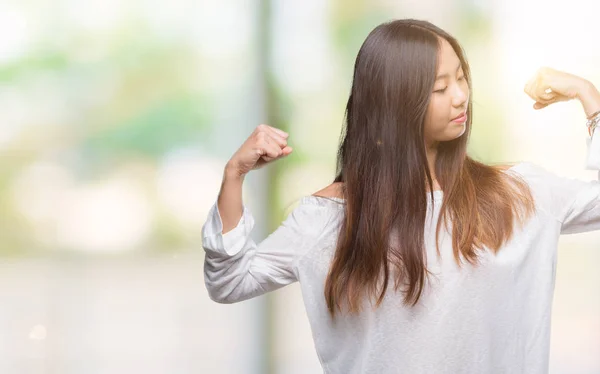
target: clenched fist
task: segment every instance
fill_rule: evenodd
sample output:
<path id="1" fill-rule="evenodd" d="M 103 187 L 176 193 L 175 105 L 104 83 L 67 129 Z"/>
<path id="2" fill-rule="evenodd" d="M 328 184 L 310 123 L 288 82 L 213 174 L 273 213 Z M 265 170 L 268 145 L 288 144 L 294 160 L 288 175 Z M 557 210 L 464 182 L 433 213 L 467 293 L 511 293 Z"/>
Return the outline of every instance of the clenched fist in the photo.
<path id="1" fill-rule="evenodd" d="M 577 98 L 589 84 L 585 79 L 565 72 L 555 70 L 547 67 L 544 67 L 539 69 L 533 77 L 526 84 L 524 90 L 532 99 L 536 101 L 534 104 L 534 109 L 541 109 L 551 104 L 562 101 L 566 101 Z"/>
<path id="2" fill-rule="evenodd" d="M 235 153 L 228 162 L 226 167 L 228 171 L 242 177 L 252 170 L 258 169 L 268 163 L 286 156 L 292 153 L 292 148 L 287 145 L 288 134 L 282 130 L 263 124 L 259 124 L 249 137 Z"/>

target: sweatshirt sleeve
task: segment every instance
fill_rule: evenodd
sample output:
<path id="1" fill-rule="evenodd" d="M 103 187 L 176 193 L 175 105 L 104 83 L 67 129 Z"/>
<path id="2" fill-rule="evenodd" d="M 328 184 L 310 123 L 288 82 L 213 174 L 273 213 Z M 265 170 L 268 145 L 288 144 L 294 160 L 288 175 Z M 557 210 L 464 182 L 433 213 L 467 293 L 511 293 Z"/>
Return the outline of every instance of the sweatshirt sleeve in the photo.
<path id="1" fill-rule="evenodd" d="M 593 137 L 587 138 L 586 144 L 587 146 L 586 169 L 597 171 L 596 180 L 584 181 L 573 179 L 563 179 L 563 182 L 566 194 L 572 194 L 570 199 L 564 212 L 561 216 L 562 224 L 561 234 L 571 234 L 591 231 L 600 230 L 600 133 L 596 134 L 599 131 L 594 131 Z"/>
<path id="2" fill-rule="evenodd" d="M 203 247 L 205 251 L 204 272 L 205 284 L 211 299 L 220 303 L 234 303 L 258 296 L 297 281 L 296 260 L 318 243 L 319 236 L 325 226 L 328 212 L 325 207 L 307 203 L 303 198 L 300 203 L 286 218 L 279 227 L 260 243 L 256 243 L 250 236 L 255 223 L 254 218 L 249 208 L 244 205 L 242 217 L 234 229 L 222 234 L 222 222 L 216 201 L 209 212 L 208 217 L 202 229 Z"/>
<path id="3" fill-rule="evenodd" d="M 561 223 L 561 234 L 572 234 L 600 230 L 600 171 L 598 173 L 595 180 L 582 180 L 560 176 L 532 163 L 524 163 L 524 173 L 534 191 L 536 198 L 543 208 Z M 594 134 L 595 136 L 587 142 L 587 149 L 586 170 L 600 170 L 600 139 L 600 134 Z"/>
<path id="4" fill-rule="evenodd" d="M 565 208 L 561 209 L 559 219 L 562 223 L 561 234 L 572 234 L 600 230 L 600 180 L 584 181 L 573 179 L 563 179 L 558 187 L 570 198 L 566 200 Z"/>

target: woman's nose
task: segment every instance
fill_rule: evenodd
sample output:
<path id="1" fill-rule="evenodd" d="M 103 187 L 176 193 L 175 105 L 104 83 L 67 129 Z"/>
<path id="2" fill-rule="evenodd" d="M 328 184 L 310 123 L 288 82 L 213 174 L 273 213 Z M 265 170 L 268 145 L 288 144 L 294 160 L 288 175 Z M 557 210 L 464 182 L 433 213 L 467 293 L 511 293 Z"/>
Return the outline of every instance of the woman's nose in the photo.
<path id="1" fill-rule="evenodd" d="M 456 85 L 456 88 L 454 92 L 453 100 L 453 104 L 455 107 L 459 107 L 464 105 L 468 98 L 468 91 L 464 90 L 460 85 Z"/>

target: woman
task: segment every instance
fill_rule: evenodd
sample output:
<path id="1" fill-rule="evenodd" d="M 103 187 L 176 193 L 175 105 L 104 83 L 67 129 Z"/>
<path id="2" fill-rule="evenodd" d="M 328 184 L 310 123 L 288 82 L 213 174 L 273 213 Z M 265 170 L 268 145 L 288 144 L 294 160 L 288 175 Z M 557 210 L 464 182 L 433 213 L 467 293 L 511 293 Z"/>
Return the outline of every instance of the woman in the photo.
<path id="1" fill-rule="evenodd" d="M 257 245 L 249 236 L 255 220 L 241 199 L 242 181 L 248 172 L 292 153 L 287 133 L 266 125 L 260 125 L 226 165 L 221 191 L 203 229 L 206 286 L 212 299 L 222 303 L 239 302 L 299 281 L 321 364 L 326 373 L 548 373 L 551 306 L 555 274 L 557 242 L 561 234 L 600 230 L 600 184 L 561 177 L 529 162 L 493 167 L 473 160 L 466 153 L 472 118 L 471 83 L 468 64 L 456 39 L 427 21 L 399 20 L 379 25 L 369 35 L 358 53 L 334 183 L 313 195 L 305 196 L 278 229 Z M 525 88 L 537 110 L 560 100 L 579 99 L 589 119 L 591 134 L 600 117 L 600 93 L 585 79 L 550 69 L 541 69 Z M 587 151 L 596 153 L 588 161 L 600 156 L 600 145 L 596 140 Z"/>

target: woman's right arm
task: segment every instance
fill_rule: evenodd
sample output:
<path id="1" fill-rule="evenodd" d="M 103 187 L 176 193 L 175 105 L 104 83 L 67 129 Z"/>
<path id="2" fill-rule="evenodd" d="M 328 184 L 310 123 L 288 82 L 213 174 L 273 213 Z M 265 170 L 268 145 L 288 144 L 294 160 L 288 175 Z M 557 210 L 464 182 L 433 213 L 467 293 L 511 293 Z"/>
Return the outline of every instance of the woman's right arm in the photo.
<path id="1" fill-rule="evenodd" d="M 286 156 L 292 152 L 292 148 L 287 145 L 287 140 L 288 134 L 281 130 L 261 123 L 253 132 L 249 137 L 235 153 L 228 162 L 225 167 L 221 187 L 218 198 L 218 206 L 223 224 L 223 234 L 236 227 L 242 215 L 243 208 L 242 195 L 242 187 L 245 175 L 251 171 L 262 167 L 270 162 Z"/>
<path id="2" fill-rule="evenodd" d="M 278 288 L 295 281 L 293 266 L 296 247 L 302 247 L 308 237 L 305 230 L 310 228 L 312 212 L 305 207 L 294 211 L 282 226 L 261 243 L 255 243 L 250 236 L 254 223 L 254 219 L 249 209 L 244 206 L 242 199 L 242 187 L 245 176 L 248 172 L 291 153 L 292 149 L 287 144 L 287 134 L 280 130 L 264 125 L 259 125 L 228 162 L 224 170 L 222 183 L 217 200 L 210 209 L 208 218 L 202 229 L 202 244 L 205 251 L 204 273 L 206 286 L 210 297 L 217 302 L 230 303 L 244 300 Z"/>
<path id="3" fill-rule="evenodd" d="M 217 201 L 218 208 L 221 214 L 223 229 L 223 235 L 236 227 L 242 216 L 243 211 L 242 192 L 242 187 L 244 179 L 244 175 L 241 175 L 228 164 L 225 168 L 223 176 L 223 179 Z"/>

